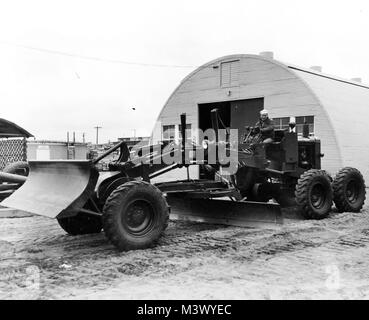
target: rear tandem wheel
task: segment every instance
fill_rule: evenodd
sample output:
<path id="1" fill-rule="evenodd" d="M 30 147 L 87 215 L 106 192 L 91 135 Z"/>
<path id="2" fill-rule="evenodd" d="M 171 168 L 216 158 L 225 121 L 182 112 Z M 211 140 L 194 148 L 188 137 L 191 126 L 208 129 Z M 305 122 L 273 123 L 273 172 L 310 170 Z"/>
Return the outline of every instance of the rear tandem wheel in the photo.
<path id="1" fill-rule="evenodd" d="M 334 202 L 339 212 L 359 212 L 362 208 L 364 204 L 366 196 L 365 182 L 363 177 L 359 170 L 355 168 L 349 167 L 345 167 L 339 171 L 335 177 L 332 186 L 333 186 Z"/>
<path id="2" fill-rule="evenodd" d="M 332 206 L 333 194 L 330 176 L 324 170 L 310 169 L 302 174 L 297 183 L 295 194 L 297 204 L 305 218 L 310 219 L 322 219 L 328 216 Z"/>

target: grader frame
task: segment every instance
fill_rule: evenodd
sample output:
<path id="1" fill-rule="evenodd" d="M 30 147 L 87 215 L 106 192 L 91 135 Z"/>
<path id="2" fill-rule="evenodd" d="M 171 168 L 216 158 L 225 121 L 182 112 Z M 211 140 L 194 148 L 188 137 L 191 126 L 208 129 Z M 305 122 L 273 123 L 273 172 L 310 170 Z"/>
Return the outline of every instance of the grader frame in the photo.
<path id="1" fill-rule="evenodd" d="M 276 132 L 276 142 L 269 145 L 244 141 L 234 147 L 227 141 L 218 141 L 217 133 L 215 141 L 191 146 L 190 150 L 200 151 L 206 154 L 211 143 L 217 148 L 222 144 L 226 144 L 226 149 L 237 156 L 238 171 L 225 179 L 219 172 L 224 167 L 223 163 L 209 163 L 206 157 L 200 160 L 185 158 L 189 151 L 185 138 L 186 114 L 181 114 L 182 138 L 180 145 L 149 145 L 132 154 L 125 143 L 121 142 L 93 161 L 30 161 L 30 174 L 25 184 L 12 195 L 3 201 L 1 205 L 57 219 L 62 228 L 71 234 L 80 234 L 100 232 L 102 228 L 110 241 L 121 250 L 139 249 L 151 246 L 161 235 L 168 223 L 169 210 L 173 218 L 179 218 L 211 223 L 244 226 L 269 226 L 284 223 L 280 205 L 297 205 L 306 217 L 320 219 L 326 217 L 330 212 L 333 199 L 338 208 L 353 211 L 360 211 L 365 199 L 365 183 L 359 171 L 352 168 L 344 168 L 333 182 L 329 175 L 320 168 L 320 140 L 306 138 L 300 142 L 295 132 Z M 152 179 L 172 170 L 183 167 L 187 169 L 187 179 L 183 180 L 150 184 Z M 120 148 L 120 157 L 109 165 L 109 171 L 99 173 L 95 167 L 97 163 Z M 194 165 L 199 166 L 206 171 L 207 179 L 190 179 L 188 168 Z M 218 132 L 220 120 L 216 109 L 211 112 L 213 129 Z M 163 158 L 177 152 L 180 156 L 177 162 L 166 164 Z"/>

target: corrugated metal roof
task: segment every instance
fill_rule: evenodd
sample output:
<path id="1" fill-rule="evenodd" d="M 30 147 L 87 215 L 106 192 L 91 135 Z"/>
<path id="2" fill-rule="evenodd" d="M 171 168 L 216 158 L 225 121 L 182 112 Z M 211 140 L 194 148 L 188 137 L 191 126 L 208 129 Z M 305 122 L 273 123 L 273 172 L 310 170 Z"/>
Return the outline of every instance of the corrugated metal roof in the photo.
<path id="1" fill-rule="evenodd" d="M 14 123 L 7 120 L 3 119 L 0 118 L 0 138 L 22 137 L 27 137 L 25 138 L 33 137 L 33 135 L 24 129 Z"/>

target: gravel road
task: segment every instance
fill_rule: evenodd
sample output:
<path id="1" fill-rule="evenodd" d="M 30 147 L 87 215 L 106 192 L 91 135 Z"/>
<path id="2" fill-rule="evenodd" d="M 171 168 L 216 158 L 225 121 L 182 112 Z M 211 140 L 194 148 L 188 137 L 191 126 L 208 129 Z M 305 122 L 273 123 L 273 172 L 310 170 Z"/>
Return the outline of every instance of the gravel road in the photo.
<path id="1" fill-rule="evenodd" d="M 359 213 L 333 213 L 329 218 L 319 221 L 304 221 L 290 220 L 280 228 L 268 229 L 257 229 L 220 226 L 171 220 L 165 234 L 154 248 L 120 253 L 108 243 L 103 234 L 80 236 L 69 236 L 60 228 L 55 220 L 36 216 L 32 217 L 0 219 L 0 299 L 217 299 L 369 299 L 369 293 L 369 206 Z"/>

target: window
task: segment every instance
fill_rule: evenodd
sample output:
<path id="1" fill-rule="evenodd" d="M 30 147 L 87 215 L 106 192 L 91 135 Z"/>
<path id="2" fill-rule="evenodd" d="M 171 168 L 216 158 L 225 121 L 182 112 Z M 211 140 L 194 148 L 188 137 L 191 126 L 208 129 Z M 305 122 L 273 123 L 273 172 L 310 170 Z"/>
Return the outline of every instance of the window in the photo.
<path id="1" fill-rule="evenodd" d="M 239 60 L 235 60 L 237 61 L 232 61 L 222 62 L 221 65 L 221 71 L 220 76 L 221 80 L 220 83 L 221 87 L 227 87 L 236 86 L 238 85 L 239 77 Z"/>
<path id="2" fill-rule="evenodd" d="M 281 118 L 273 118 L 274 126 L 275 124 L 275 129 L 288 129 L 289 127 L 289 117 L 285 117 Z"/>
<path id="3" fill-rule="evenodd" d="M 314 116 L 298 116 L 300 117 L 296 117 L 296 127 L 298 134 L 301 134 L 302 136 L 303 131 L 303 127 L 304 123 L 307 123 L 309 126 L 309 134 L 314 134 Z"/>
<path id="4" fill-rule="evenodd" d="M 163 141 L 174 141 L 175 139 L 175 125 L 163 125 L 162 129 L 163 135 Z"/>
<path id="5" fill-rule="evenodd" d="M 302 135 L 303 131 L 303 126 L 305 122 L 309 125 L 309 133 L 310 135 L 314 134 L 314 116 L 297 116 L 295 117 L 296 121 L 296 130 L 299 135 Z M 275 129 L 288 129 L 289 119 L 291 118 L 287 117 L 282 117 L 280 118 L 273 118 Z"/>

